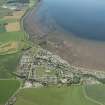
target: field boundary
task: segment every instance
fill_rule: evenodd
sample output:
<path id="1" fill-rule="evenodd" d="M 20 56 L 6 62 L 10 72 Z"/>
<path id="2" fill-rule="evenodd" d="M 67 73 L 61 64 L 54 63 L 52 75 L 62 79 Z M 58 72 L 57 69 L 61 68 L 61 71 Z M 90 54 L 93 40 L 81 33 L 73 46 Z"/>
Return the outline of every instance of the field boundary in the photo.
<path id="1" fill-rule="evenodd" d="M 90 101 L 97 104 L 98 105 L 105 105 L 93 99 L 88 96 L 85 90 L 85 88 L 86 87 L 82 86 L 83 93 L 85 98 Z"/>

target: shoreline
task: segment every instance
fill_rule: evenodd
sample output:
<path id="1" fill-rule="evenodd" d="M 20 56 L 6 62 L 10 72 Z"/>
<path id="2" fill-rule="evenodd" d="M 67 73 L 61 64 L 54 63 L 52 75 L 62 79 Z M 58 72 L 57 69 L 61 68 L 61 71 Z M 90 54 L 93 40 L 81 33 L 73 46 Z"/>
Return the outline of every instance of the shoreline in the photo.
<path id="1" fill-rule="evenodd" d="M 105 71 L 105 61 L 104 63 L 105 53 L 104 42 L 98 42 L 90 41 L 82 39 L 82 40 L 76 37 L 64 37 L 67 36 L 63 33 L 62 35 L 62 32 L 52 32 L 47 34 L 42 31 L 41 28 L 41 23 L 39 23 L 34 20 L 33 21 L 33 16 L 36 11 L 35 8 L 37 8 L 33 6 L 31 13 L 28 13 L 28 17 L 26 14 L 24 21 L 24 26 L 27 26 L 25 27 L 24 28 L 25 32 L 29 35 L 28 40 L 36 44 L 38 44 L 42 47 L 58 55 L 65 60 L 69 62 L 72 66 L 76 66 L 78 68 L 91 69 L 89 70 L 96 71 Z M 60 34 L 60 38 L 59 36 Z M 37 4 L 36 5 L 37 7 Z M 31 22 L 28 22 L 29 21 Z M 48 35 L 49 34 L 51 35 Z"/>
<path id="2" fill-rule="evenodd" d="M 36 0 L 36 2 L 32 7 L 28 7 L 28 8 L 25 12 L 23 16 L 21 17 L 20 22 L 21 30 L 25 32 L 25 36 L 28 38 L 26 39 L 30 41 L 29 38 L 29 33 L 25 30 L 24 26 L 24 22 L 25 16 L 26 18 L 28 14 L 29 15 L 31 11 L 32 13 L 33 8 L 37 5 L 38 2 L 40 2 L 40 0 Z"/>

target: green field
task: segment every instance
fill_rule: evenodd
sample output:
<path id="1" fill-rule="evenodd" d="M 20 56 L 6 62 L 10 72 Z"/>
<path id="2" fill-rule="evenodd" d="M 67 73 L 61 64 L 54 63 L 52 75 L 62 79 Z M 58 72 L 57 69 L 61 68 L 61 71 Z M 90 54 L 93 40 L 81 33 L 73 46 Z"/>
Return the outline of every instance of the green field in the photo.
<path id="1" fill-rule="evenodd" d="M 7 78 L 11 77 L 11 73 L 15 71 L 16 71 L 19 60 L 21 53 L 20 55 L 21 51 L 20 49 L 22 48 L 23 44 L 22 44 L 25 39 L 24 37 L 24 33 L 22 32 L 7 32 L 9 33 L 6 32 L 4 33 L 0 33 L 0 46 L 2 46 L 9 42 L 14 42 L 18 43 L 18 47 L 19 45 L 17 52 L 16 52 L 12 54 L 6 54 L 6 52 L 3 52 L 4 55 L 0 55 L 0 78 Z M 9 51 L 10 52 L 13 50 Z M 2 54 L 1 52 L 0 54 Z"/>
<path id="2" fill-rule="evenodd" d="M 19 61 L 20 53 L 20 51 L 17 52 L 13 54 L 6 54 L 4 53 L 6 52 L 2 53 L 6 55 L 0 55 L 0 78 L 2 78 L 5 77 L 3 78 L 10 77 L 11 77 L 11 72 L 16 70 L 17 65 Z M 17 49 L 20 50 L 23 45 L 23 43 L 22 45 L 23 41 L 25 41 L 24 33 L 22 32 L 6 32 L 4 33 L 0 33 L 0 46 L 4 45 L 9 42 L 19 42 L 17 43 L 21 46 Z"/>
<path id="3" fill-rule="evenodd" d="M 25 39 L 24 34 L 24 32 L 6 32 L 4 33 L 0 33 L 0 42 L 4 42 L 13 41 L 21 41 Z"/>
<path id="4" fill-rule="evenodd" d="M 0 0 L 0 78 L 12 78 L 13 76 L 12 77 L 12 72 L 15 72 L 17 70 L 17 66 L 19 61 L 20 55 L 21 57 L 21 52 L 24 47 L 28 47 L 27 46 L 26 36 L 25 36 L 23 31 L 21 30 L 17 32 L 6 32 L 5 26 L 4 25 L 9 23 L 13 23 L 17 21 L 21 21 L 18 19 L 18 20 L 14 18 L 12 19 L 4 19 L 3 17 L 12 13 L 14 11 L 10 11 L 12 10 L 2 8 L 3 4 L 7 3 L 6 2 L 6 0 Z"/>
<path id="5" fill-rule="evenodd" d="M 0 18 L 4 18 L 3 17 L 12 13 L 12 11 L 6 8 L 2 8 L 3 4 L 5 4 L 7 0 L 0 0 Z"/>
<path id="6" fill-rule="evenodd" d="M 11 15 L 12 13 L 12 11 L 6 8 L 4 8 L 0 7 L 0 18 L 2 18 L 7 15 Z"/>
<path id="7" fill-rule="evenodd" d="M 29 89 L 25 89 L 21 90 L 19 94 L 17 96 L 17 101 L 15 105 L 98 105 L 90 101 L 85 98 L 83 93 L 82 86 L 72 86 L 70 87 L 63 87 L 59 88 L 55 87 L 41 88 L 34 89 L 36 88 Z"/>
<path id="8" fill-rule="evenodd" d="M 50 70 L 43 65 L 41 65 L 35 68 L 36 70 L 36 75 L 39 76 L 49 75 L 54 76 L 55 74 L 55 70 L 51 69 Z M 47 73 L 47 71 L 48 71 L 48 72 Z"/>
<path id="9" fill-rule="evenodd" d="M 5 51 L 6 49 L 4 51 L 5 52 L 0 52 L 0 78 L 8 78 L 12 77 L 12 74 L 11 73 L 16 71 L 17 70 L 17 66 L 19 62 L 19 58 L 21 54 L 20 55 L 21 51 L 21 50 L 24 46 L 24 44 L 26 40 L 24 34 L 24 32 L 3 32 L 5 33 L 0 33 L 0 46 L 0 50 L 3 51 L 1 48 L 2 48 L 1 46 L 3 46 L 7 44 L 8 43 L 16 43 L 14 42 L 18 43 L 19 48 L 18 46 L 16 49 L 18 50 L 14 51 L 14 49 L 13 49 L 9 49 L 8 47 L 8 51 Z M 15 52 L 13 53 L 9 54 L 7 53 L 12 52 L 12 50 Z M 6 45 L 4 48 L 7 48 Z"/>
<path id="10" fill-rule="evenodd" d="M 0 105 L 4 105 L 9 98 L 13 95 L 13 93 L 17 92 L 16 91 L 20 86 L 20 82 L 17 80 L 0 80 Z"/>
<path id="11" fill-rule="evenodd" d="M 19 20 L 16 19 L 0 19 L 0 24 L 11 23 L 13 23 Z"/>
<path id="12" fill-rule="evenodd" d="M 12 76 L 12 72 L 15 72 L 17 68 L 17 65 L 19 61 L 19 58 L 21 54 L 19 52 L 17 53 L 12 54 L 0 55 L 0 78 L 10 78 L 14 77 Z"/>
<path id="13" fill-rule="evenodd" d="M 90 86 L 86 86 L 85 89 L 87 96 L 105 105 L 105 85 L 88 85 Z"/>

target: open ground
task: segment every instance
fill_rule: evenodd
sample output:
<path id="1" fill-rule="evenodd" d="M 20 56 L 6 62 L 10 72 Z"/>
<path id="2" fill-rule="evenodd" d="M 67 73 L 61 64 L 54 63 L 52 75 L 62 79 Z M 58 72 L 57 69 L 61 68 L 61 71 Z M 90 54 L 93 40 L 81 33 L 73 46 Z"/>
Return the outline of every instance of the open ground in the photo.
<path id="1" fill-rule="evenodd" d="M 0 0 L 0 9 L 1 7 L 0 12 L 0 78 L 11 78 L 12 76 L 12 72 L 16 71 L 20 56 L 21 56 L 22 49 L 26 48 L 28 45 L 28 41 L 26 41 L 26 38 L 24 30 L 21 30 L 20 26 L 21 26 L 20 22 L 22 17 L 24 14 L 26 10 L 17 11 L 8 9 L 9 8 L 2 8 L 2 4 L 3 5 L 7 2 L 4 0 Z"/>
<path id="2" fill-rule="evenodd" d="M 36 88 L 25 89 L 21 90 L 17 96 L 17 101 L 15 105 L 98 105 L 98 104 L 93 102 L 90 100 L 86 99 L 86 98 L 83 93 L 82 87 L 80 86 L 73 86 L 69 87 L 63 87 L 59 88 L 55 87 L 41 88 L 34 89 Z"/>
<path id="3" fill-rule="evenodd" d="M 16 90 L 17 92 L 17 90 L 20 86 L 20 82 L 17 80 L 0 80 L 0 105 L 4 105 L 13 94 L 13 92 L 14 94 Z"/>

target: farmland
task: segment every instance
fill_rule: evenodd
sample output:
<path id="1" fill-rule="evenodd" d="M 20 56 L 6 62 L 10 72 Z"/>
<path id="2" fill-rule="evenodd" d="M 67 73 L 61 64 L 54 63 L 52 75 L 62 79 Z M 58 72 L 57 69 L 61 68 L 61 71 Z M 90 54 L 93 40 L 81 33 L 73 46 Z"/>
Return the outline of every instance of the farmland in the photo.
<path id="1" fill-rule="evenodd" d="M 90 86 L 86 86 L 85 89 L 87 96 L 94 100 L 99 102 L 104 105 L 105 105 L 105 85 L 88 85 Z"/>
<path id="2" fill-rule="evenodd" d="M 21 50 L 23 46 L 23 43 L 26 43 L 23 41 L 22 43 L 22 40 L 26 39 L 24 37 L 24 33 L 22 32 L 3 32 L 5 33 L 0 33 L 0 78 L 7 78 L 11 77 L 11 73 L 17 70 L 16 69 L 16 68 L 19 61 L 19 58 L 21 54 Z"/>
<path id="3" fill-rule="evenodd" d="M 4 105 L 7 101 L 8 104 L 5 105 L 100 105 L 99 103 L 105 104 L 105 99 L 104 101 L 105 93 L 104 91 L 105 89 L 104 85 L 87 85 L 83 88 L 82 84 L 83 85 L 89 81 L 90 84 L 95 83 L 100 83 L 97 80 L 92 77 L 88 77 L 84 79 L 84 78 L 81 71 L 81 74 L 80 71 L 75 71 L 75 68 L 74 68 L 58 56 L 42 48 L 38 45 L 35 45 L 31 42 L 27 40 L 26 34 L 23 29 L 22 31 L 24 25 L 20 24 L 22 16 L 23 16 L 26 10 L 9 10 L 2 8 L 1 12 L 5 10 L 4 14 L 0 14 L 0 105 Z M 28 8 L 33 8 L 31 7 L 35 4 L 36 0 L 30 0 L 30 5 L 29 3 Z M 0 4 L 4 4 L 5 0 L 0 0 Z M 18 76 L 19 80 L 21 80 L 19 81 L 18 81 L 16 76 Z M 21 81 L 21 86 L 20 88 L 20 82 Z M 20 90 L 17 92 L 18 88 Z M 15 1 L 11 1 L 9 2 L 13 2 Z M 95 101 L 93 100 L 97 100 L 97 102 Z M 18 0 L 21 1 L 23 0 Z"/>
<path id="4" fill-rule="evenodd" d="M 20 82 L 17 80 L 0 80 L 0 105 L 4 105 L 9 98 L 14 94 L 12 93 L 16 93 L 15 92 L 20 86 Z"/>
<path id="5" fill-rule="evenodd" d="M 21 56 L 22 49 L 26 47 L 27 47 L 28 43 L 27 45 L 26 37 L 24 31 L 20 29 L 20 20 L 23 15 L 25 12 L 25 10 L 19 11 L 11 10 L 7 8 L 3 8 L 3 5 L 7 3 L 6 2 L 5 0 L 0 0 L 1 9 L 0 10 L 0 78 L 11 78 L 12 76 L 12 72 L 16 71 L 20 56 Z"/>
<path id="6" fill-rule="evenodd" d="M 15 105 L 98 105 L 90 101 L 85 98 L 83 93 L 82 91 L 82 87 L 80 86 L 72 86 L 70 87 L 63 87 L 59 88 L 55 87 L 43 88 L 33 89 L 35 88 L 29 89 L 24 89 L 20 91 L 17 97 L 17 101 Z"/>
<path id="7" fill-rule="evenodd" d="M 12 12 L 11 10 L 0 7 L 0 18 L 3 18 L 4 16 L 9 14 L 10 16 Z"/>
<path id="8" fill-rule="evenodd" d="M 0 42 L 5 42 L 3 43 L 10 41 L 20 41 L 24 40 L 24 33 L 22 32 L 10 32 L 6 33 L 0 33 Z"/>
<path id="9" fill-rule="evenodd" d="M 12 78 L 12 76 L 13 78 L 12 73 L 16 71 L 17 63 L 18 65 L 20 54 L 21 56 L 20 52 L 15 53 L 11 54 L 0 55 L 0 78 Z"/>

